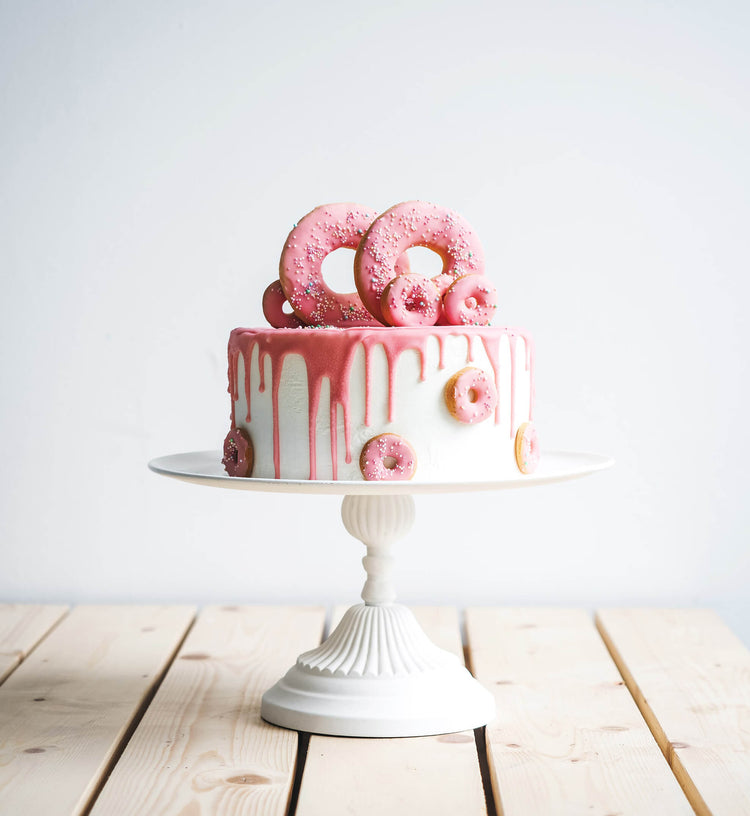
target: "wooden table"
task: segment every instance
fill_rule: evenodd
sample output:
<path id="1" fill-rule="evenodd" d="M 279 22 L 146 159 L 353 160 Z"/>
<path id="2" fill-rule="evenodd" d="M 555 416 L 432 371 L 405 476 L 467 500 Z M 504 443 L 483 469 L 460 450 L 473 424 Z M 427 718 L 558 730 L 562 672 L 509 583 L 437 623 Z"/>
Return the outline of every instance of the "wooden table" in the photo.
<path id="1" fill-rule="evenodd" d="M 0 815 L 24 816 L 90 813 L 189 816 L 208 814 L 326 814 L 524 815 L 587 814 L 750 814 L 750 654 L 713 612 L 699 609 L 606 609 L 593 616 L 582 610 L 543 608 L 473 608 L 465 611 L 465 647 L 461 643 L 459 613 L 446 607 L 414 610 L 433 641 L 464 656 L 473 672 L 496 696 L 498 716 L 486 729 L 434 737 L 369 740 L 299 734 L 269 725 L 259 718 L 260 696 L 297 658 L 323 637 L 327 616 L 321 608 L 260 607 L 108 606 L 0 606 Z"/>

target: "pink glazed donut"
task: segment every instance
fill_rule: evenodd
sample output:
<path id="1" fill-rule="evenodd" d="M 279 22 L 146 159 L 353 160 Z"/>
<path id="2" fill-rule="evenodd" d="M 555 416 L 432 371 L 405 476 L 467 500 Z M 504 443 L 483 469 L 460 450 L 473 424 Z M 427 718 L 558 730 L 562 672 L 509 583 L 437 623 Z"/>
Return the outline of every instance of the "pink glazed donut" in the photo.
<path id="1" fill-rule="evenodd" d="M 416 467 L 416 455 L 410 444 L 401 436 L 391 433 L 384 433 L 372 438 L 364 445 L 360 457 L 360 469 L 365 480 L 370 481 L 393 480 L 408 480 L 413 477 Z"/>
<path id="2" fill-rule="evenodd" d="M 322 263 L 327 255 L 339 248 L 357 249 L 363 236 L 377 215 L 375 210 L 353 203 L 338 203 L 317 207 L 302 218 L 290 233 L 282 251 L 279 268 L 279 278 L 285 295 L 296 315 L 308 325 L 325 325 L 341 327 L 376 326 L 380 324 L 363 305 L 357 293 L 341 294 L 333 291 L 325 283 L 322 272 Z M 404 258 L 398 261 L 398 273 L 408 272 L 408 259 Z"/>
<path id="3" fill-rule="evenodd" d="M 444 396 L 447 407 L 452 416 L 461 422 L 472 424 L 484 421 L 495 411 L 498 399 L 497 390 L 493 382 L 484 370 L 474 367 L 466 367 L 452 376 L 445 385 Z"/>
<path id="4" fill-rule="evenodd" d="M 243 429 L 234 427 L 227 435 L 224 441 L 222 463 L 229 476 L 236 477 L 249 477 L 252 473 L 254 462 L 254 449 L 251 438 Z"/>
<path id="5" fill-rule="evenodd" d="M 430 326 L 435 324 L 442 311 L 441 297 L 437 286 L 427 277 L 412 272 L 395 277 L 386 287 L 381 298 L 381 306 L 382 312 L 389 325 L 403 327 Z"/>
<path id="6" fill-rule="evenodd" d="M 475 233 L 461 215 L 436 205 L 420 201 L 408 201 L 394 206 L 376 218 L 367 231 L 357 250 L 354 263 L 355 282 L 362 302 L 372 315 L 382 320 L 381 299 L 386 286 L 399 273 L 396 264 L 401 255 L 411 247 L 424 246 L 438 253 L 443 260 L 443 273 L 455 278 L 469 274 L 482 274 L 484 267 L 483 250 Z"/>
<path id="7" fill-rule="evenodd" d="M 522 473 L 529 474 L 535 471 L 540 459 L 540 451 L 538 435 L 535 426 L 530 422 L 525 422 L 520 425 L 517 432 L 515 440 L 515 452 L 517 464 Z"/>
<path id="8" fill-rule="evenodd" d="M 283 312 L 283 306 L 288 303 L 284 294 L 280 281 L 274 280 L 266 289 L 263 295 L 262 302 L 262 307 L 265 318 L 272 327 L 277 328 L 298 328 L 305 325 L 296 314 Z"/>
<path id="9" fill-rule="evenodd" d="M 483 326 L 488 325 L 494 316 L 497 306 L 497 290 L 486 276 L 471 274 L 459 278 L 452 283 L 446 291 L 443 297 L 443 307 L 446 319 L 451 325 L 476 325 Z"/>

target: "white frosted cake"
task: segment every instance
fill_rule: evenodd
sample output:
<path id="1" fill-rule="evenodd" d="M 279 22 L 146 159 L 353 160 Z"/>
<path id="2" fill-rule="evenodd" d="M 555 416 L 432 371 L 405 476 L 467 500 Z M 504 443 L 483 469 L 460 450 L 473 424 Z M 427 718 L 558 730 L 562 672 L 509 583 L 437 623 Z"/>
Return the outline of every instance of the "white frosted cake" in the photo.
<path id="1" fill-rule="evenodd" d="M 231 426 L 224 445 L 224 463 L 229 475 L 279 479 L 467 481 L 504 479 L 535 470 L 540 450 L 532 419 L 534 397 L 533 342 L 524 330 L 486 326 L 496 307 L 495 290 L 483 275 L 482 249 L 461 216 L 421 202 L 406 202 L 379 216 L 358 205 L 344 204 L 319 207 L 299 222 L 286 241 L 278 280 L 266 292 L 263 309 L 274 328 L 233 330 L 229 342 L 229 390 L 231 397 Z M 319 267 L 324 256 L 340 246 L 356 247 L 355 276 L 358 293 L 339 296 L 324 285 Z M 444 256 L 444 271 L 433 280 L 410 273 L 404 250 L 417 245 L 428 246 Z"/>

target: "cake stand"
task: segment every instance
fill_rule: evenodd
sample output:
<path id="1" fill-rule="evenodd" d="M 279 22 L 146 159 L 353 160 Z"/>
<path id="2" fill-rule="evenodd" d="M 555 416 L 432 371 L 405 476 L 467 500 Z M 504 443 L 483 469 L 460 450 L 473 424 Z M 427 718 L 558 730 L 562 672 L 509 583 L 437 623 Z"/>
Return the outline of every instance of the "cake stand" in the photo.
<path id="1" fill-rule="evenodd" d="M 299 656 L 296 663 L 262 698 L 261 716 L 267 721 L 294 730 L 341 736 L 374 737 L 402 737 L 456 732 L 483 726 L 494 717 L 494 698 L 471 675 L 456 656 L 433 645 L 408 608 L 395 602 L 391 545 L 410 531 L 416 515 L 413 494 L 507 489 L 553 483 L 580 477 L 611 466 L 613 460 L 604 456 L 580 452 L 545 451 L 536 473 L 494 481 L 466 482 L 354 482 L 229 478 L 223 471 L 220 451 L 204 451 L 160 457 L 148 463 L 154 472 L 193 483 L 231 489 L 344 495 L 341 513 L 346 531 L 366 545 L 367 553 L 362 560 L 367 576 L 361 596 L 364 603 L 351 607 L 323 644 Z"/>

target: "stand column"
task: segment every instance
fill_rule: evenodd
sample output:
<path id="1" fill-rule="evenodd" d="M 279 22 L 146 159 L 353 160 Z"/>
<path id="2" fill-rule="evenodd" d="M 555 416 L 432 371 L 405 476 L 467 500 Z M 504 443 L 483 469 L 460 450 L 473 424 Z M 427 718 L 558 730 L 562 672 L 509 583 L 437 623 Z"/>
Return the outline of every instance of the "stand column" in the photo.
<path id="1" fill-rule="evenodd" d="M 391 737 L 434 734 L 471 729 L 487 723 L 494 714 L 494 699 L 469 673 L 456 656 L 438 648 L 429 640 L 408 608 L 394 602 L 396 597 L 392 576 L 394 558 L 390 554 L 391 545 L 410 531 L 415 517 L 414 499 L 409 494 L 369 495 L 345 496 L 342 506 L 342 517 L 346 530 L 368 547 L 363 562 L 367 577 L 361 596 L 366 603 L 351 607 L 323 645 L 302 654 L 285 676 L 263 695 L 261 715 L 270 722 L 293 729 L 340 736 Z"/>
<path id="2" fill-rule="evenodd" d="M 367 606 L 390 604 L 396 600 L 396 593 L 392 578 L 395 559 L 390 554 L 392 544 L 407 535 L 413 525 L 415 517 L 415 504 L 412 495 L 394 495 L 372 496 L 350 495 L 344 497 L 341 512 L 343 523 L 348 532 L 366 545 L 367 553 L 362 561 L 367 577 L 361 596 Z"/>

